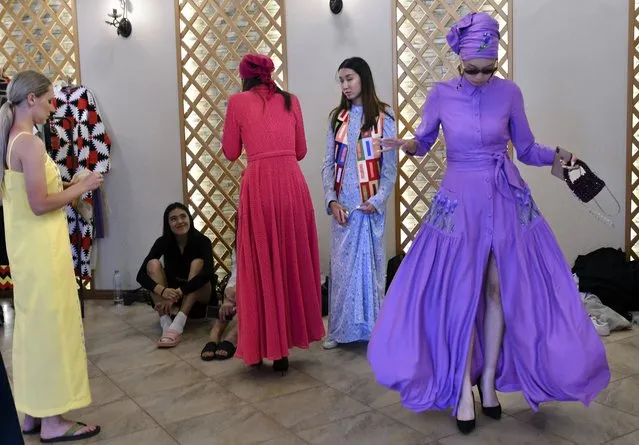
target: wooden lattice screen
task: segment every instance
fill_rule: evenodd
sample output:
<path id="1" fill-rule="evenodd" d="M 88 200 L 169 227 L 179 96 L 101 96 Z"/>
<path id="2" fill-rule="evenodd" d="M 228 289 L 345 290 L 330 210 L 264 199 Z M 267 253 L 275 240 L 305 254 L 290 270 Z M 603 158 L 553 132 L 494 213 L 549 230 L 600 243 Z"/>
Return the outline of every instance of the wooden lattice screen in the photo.
<path id="1" fill-rule="evenodd" d="M 231 164 L 225 159 L 221 150 L 221 139 L 227 100 L 230 95 L 240 90 L 238 67 L 241 57 L 248 52 L 257 52 L 268 55 L 273 59 L 276 69 L 273 77 L 282 88 L 287 87 L 284 24 L 284 0 L 176 0 L 178 43 L 178 54 L 180 65 L 181 98 L 183 133 L 183 161 L 185 200 L 194 216 L 196 228 L 211 238 L 218 274 L 229 272 L 232 247 L 235 240 L 235 217 L 239 187 L 240 176 L 245 164 L 243 158 Z"/>
<path id="2" fill-rule="evenodd" d="M 626 251 L 631 259 L 639 260 L 639 0 L 629 0 L 629 50 L 628 73 L 628 98 L 627 151 L 626 222 Z"/>
<path id="3" fill-rule="evenodd" d="M 453 24 L 467 13 L 474 11 L 483 11 L 491 14 L 500 22 L 501 36 L 499 58 L 499 75 L 506 78 L 511 76 L 510 56 L 512 36 L 509 17 L 512 13 L 511 0 L 395 0 L 395 31 L 396 49 L 395 59 L 397 70 L 395 107 L 398 113 L 398 137 L 411 137 L 421 119 L 421 110 L 428 92 L 436 82 L 458 76 L 458 58 L 447 45 L 446 35 Z M 422 219 L 428 209 L 445 171 L 445 150 L 441 136 L 427 157 L 421 158 L 409 157 L 401 154 L 399 163 L 398 194 L 396 209 L 397 233 L 397 249 L 407 251 L 417 233 Z"/>
<path id="4" fill-rule="evenodd" d="M 76 39 L 76 21 L 75 0 L 1 0 L 0 5 L 0 68 L 10 76 L 22 70 L 33 69 L 41 72 L 54 82 L 61 80 L 80 83 L 78 46 Z"/>

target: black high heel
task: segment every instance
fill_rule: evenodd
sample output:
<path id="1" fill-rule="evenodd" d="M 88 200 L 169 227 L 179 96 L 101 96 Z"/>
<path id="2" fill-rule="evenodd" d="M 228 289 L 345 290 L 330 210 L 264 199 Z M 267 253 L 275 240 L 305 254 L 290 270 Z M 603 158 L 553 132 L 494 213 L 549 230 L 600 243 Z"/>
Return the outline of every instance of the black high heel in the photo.
<path id="1" fill-rule="evenodd" d="M 483 403 L 483 394 L 481 388 L 481 377 L 480 377 L 477 384 L 478 392 L 480 397 L 480 401 L 482 405 L 482 413 L 488 417 L 496 420 L 500 420 L 502 415 L 502 408 L 500 403 L 494 407 L 485 407 Z"/>
<path id="2" fill-rule="evenodd" d="M 456 419 L 458 429 L 462 434 L 467 435 L 471 433 L 476 427 L 476 411 L 474 393 L 471 392 L 473 400 L 473 410 L 475 417 L 471 420 L 461 421 L 463 420 Z"/>
<path id="3" fill-rule="evenodd" d="M 273 371 L 276 372 L 280 372 L 283 376 L 287 374 L 289 366 L 289 362 L 288 357 L 284 357 L 282 358 L 274 361 L 272 367 L 273 365 Z"/>
<path id="4" fill-rule="evenodd" d="M 263 360 L 261 360 L 257 363 L 252 365 L 249 365 L 253 368 L 257 369 L 261 369 L 261 368 L 263 364 Z"/>

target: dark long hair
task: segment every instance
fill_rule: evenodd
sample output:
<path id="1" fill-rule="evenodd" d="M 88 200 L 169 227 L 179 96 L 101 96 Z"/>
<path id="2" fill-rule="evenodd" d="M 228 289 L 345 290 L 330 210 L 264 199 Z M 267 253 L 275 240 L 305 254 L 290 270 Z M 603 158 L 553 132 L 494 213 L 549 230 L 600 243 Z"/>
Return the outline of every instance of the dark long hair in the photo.
<path id="1" fill-rule="evenodd" d="M 178 202 L 174 202 L 166 207 L 163 218 L 163 237 L 167 243 L 177 246 L 177 242 L 175 234 L 171 230 L 169 222 L 169 215 L 173 210 L 178 209 L 185 211 L 188 216 L 190 224 L 189 230 L 187 234 L 187 238 L 190 239 L 198 233 L 194 226 L 193 218 L 190 212 L 187 207 L 183 204 Z"/>
<path id="2" fill-rule="evenodd" d="M 367 62 L 363 59 L 359 57 L 352 57 L 343 61 L 338 67 L 338 71 L 345 68 L 353 70 L 359 75 L 361 82 L 361 93 L 364 116 L 362 130 L 368 130 L 373 128 L 377 122 L 377 118 L 382 112 L 390 116 L 387 111 L 388 105 L 381 101 L 378 97 L 376 93 L 372 72 Z M 350 110 L 352 106 L 352 102 L 342 93 L 340 103 L 336 108 L 331 111 L 330 116 L 332 129 L 336 128 L 339 113 L 343 110 Z"/>
<path id="3" fill-rule="evenodd" d="M 257 86 L 264 85 L 264 82 L 257 78 L 246 78 L 242 80 L 242 91 L 248 91 Z M 283 96 L 285 101 L 285 107 L 287 111 L 291 111 L 291 106 L 292 102 L 290 93 L 283 90 L 276 85 L 275 93 Z"/>

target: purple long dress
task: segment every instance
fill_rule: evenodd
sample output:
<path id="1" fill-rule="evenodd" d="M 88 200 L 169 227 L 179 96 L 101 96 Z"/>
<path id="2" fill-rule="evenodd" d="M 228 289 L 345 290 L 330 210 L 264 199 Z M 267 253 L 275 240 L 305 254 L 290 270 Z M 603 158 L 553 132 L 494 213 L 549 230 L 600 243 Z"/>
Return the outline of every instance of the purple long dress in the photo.
<path id="1" fill-rule="evenodd" d="M 368 358 L 379 383 L 399 392 L 404 406 L 415 411 L 453 408 L 456 415 L 473 322 L 477 330 L 473 352 L 472 379 L 476 381 L 483 367 L 484 279 L 489 256 L 492 250 L 499 272 L 505 330 L 496 376 L 496 390 L 506 392 L 521 391 L 534 411 L 543 402 L 556 400 L 590 402 L 609 384 L 610 374 L 604 348 L 582 304 L 570 270 L 550 228 L 533 201 L 530 190 L 507 153 L 507 142 L 512 139 L 519 161 L 536 166 L 552 165 L 555 150 L 536 143 L 527 121 L 520 89 L 512 82 L 496 77 L 480 88 L 458 78 L 433 87 L 423 111 L 423 119 L 415 135 L 419 144 L 417 155 L 424 156 L 436 140 L 441 124 L 446 142 L 448 169 L 419 232 L 396 275 L 385 299 L 368 348 Z"/>

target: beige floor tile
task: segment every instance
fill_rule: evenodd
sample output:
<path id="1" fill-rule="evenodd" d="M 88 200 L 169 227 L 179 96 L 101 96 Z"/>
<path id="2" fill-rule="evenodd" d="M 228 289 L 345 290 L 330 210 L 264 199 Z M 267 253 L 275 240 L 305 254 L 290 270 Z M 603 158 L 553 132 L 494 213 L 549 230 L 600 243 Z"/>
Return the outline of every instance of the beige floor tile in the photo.
<path id="1" fill-rule="evenodd" d="M 179 357 L 184 358 L 199 358 L 201 351 L 205 344 L 209 341 L 208 337 L 210 330 L 210 325 L 208 324 L 199 323 L 199 324 L 193 326 L 187 325 L 179 345 L 172 350 Z"/>
<path id="2" fill-rule="evenodd" d="M 340 380 L 329 385 L 334 388 L 367 405 L 377 409 L 392 405 L 400 402 L 400 396 L 398 392 L 390 390 L 378 384 L 373 375 L 372 370 L 365 374 L 361 374 L 353 377 L 353 373 L 348 374 Z"/>
<path id="3" fill-rule="evenodd" d="M 633 326 L 631 329 L 627 330 L 618 331 L 612 332 L 609 336 L 601 337 L 604 344 L 614 343 L 614 342 L 634 337 L 639 335 L 639 329 L 637 326 Z"/>
<path id="4" fill-rule="evenodd" d="M 236 358 L 225 360 L 204 361 L 199 357 L 183 359 L 188 363 L 195 368 L 206 375 L 216 380 L 226 376 L 233 375 L 244 372 L 248 372 L 252 369 L 247 366 L 240 360 Z M 205 343 L 201 346 L 203 347 Z"/>
<path id="5" fill-rule="evenodd" d="M 90 379 L 90 388 L 92 399 L 92 405 L 96 406 L 110 403 L 127 398 L 123 391 L 114 384 L 110 379 L 105 376 Z"/>
<path id="6" fill-rule="evenodd" d="M 526 411 L 532 409 L 528 403 L 521 392 L 513 392 L 509 393 L 499 392 L 498 397 L 503 409 L 503 412 L 509 415 L 513 415 L 520 412 Z M 479 395 L 475 389 L 476 395 L 476 400 L 479 401 Z"/>
<path id="7" fill-rule="evenodd" d="M 621 380 L 615 382 L 609 385 L 599 396 L 596 400 L 597 402 L 626 412 L 639 417 L 639 375 Z"/>
<path id="8" fill-rule="evenodd" d="M 416 413 L 404 407 L 400 404 L 395 404 L 379 410 L 380 412 L 425 435 L 427 439 L 434 441 L 441 438 L 456 434 L 458 432 L 454 418 L 450 410 L 444 411 L 431 411 L 420 413 Z M 479 427 L 492 421 L 478 415 L 477 423 Z"/>
<path id="9" fill-rule="evenodd" d="M 89 360 L 87 360 L 87 365 L 89 378 L 94 378 L 103 377 L 105 374 L 98 368 Z"/>
<path id="10" fill-rule="evenodd" d="M 291 370 L 285 378 L 273 372 L 268 361 L 261 370 L 246 367 L 240 359 L 206 362 L 199 359 L 200 350 L 208 340 L 210 322 L 189 320 L 179 347 L 169 350 L 158 350 L 155 343 L 161 334 L 157 315 L 149 306 L 142 304 L 114 307 L 110 301 L 87 301 L 84 323 L 91 389 L 94 402 L 90 407 L 70 413 L 69 418 L 102 425 L 103 431 L 99 436 L 86 442 L 113 445 L 239 444 L 286 445 L 322 444 L 333 445 L 378 445 L 452 445 L 463 444 L 496 445 L 639 445 L 639 330 L 615 333 L 604 339 L 612 375 L 611 384 L 588 409 L 577 403 L 553 403 L 543 405 L 539 413 L 533 414 L 521 393 L 499 393 L 505 416 L 500 422 L 485 418 L 478 409 L 477 430 L 469 436 L 460 436 L 450 411 L 413 412 L 400 406 L 398 393 L 378 385 L 366 359 L 366 344 L 343 345 L 327 352 L 318 341 L 307 350 L 293 349 L 290 356 Z M 12 311 L 4 305 L 9 314 L 8 324 L 0 328 L 0 348 L 11 376 Z M 27 439 L 27 444 L 39 444 L 38 436 Z"/>
<path id="11" fill-rule="evenodd" d="M 505 418 L 500 421 L 484 428 L 480 428 L 469 435 L 465 436 L 459 434 L 439 440 L 438 445 L 537 445 L 575 445 L 569 441 L 536 429 L 528 425 L 513 418 Z"/>
<path id="12" fill-rule="evenodd" d="M 514 417 L 520 420 L 525 421 L 541 430 L 570 440 L 581 445 L 600 445 L 633 431 L 639 429 L 639 418 L 605 406 L 593 402 L 590 407 L 586 407 L 579 403 L 553 403 L 543 405 L 537 413 L 530 411 L 518 414 Z"/>
<path id="13" fill-rule="evenodd" d="M 158 426 L 150 416 L 149 416 L 130 399 L 124 399 L 109 404 L 89 407 L 69 413 L 68 418 L 81 421 L 87 424 L 99 424 L 101 427 L 101 433 L 93 438 L 82 443 L 92 443 L 101 440 L 105 440 L 155 428 Z"/>
<path id="14" fill-rule="evenodd" d="M 206 381 L 198 383 L 148 395 L 134 397 L 135 402 L 156 420 L 160 425 L 164 425 L 198 417 L 210 413 L 227 410 L 246 403 L 213 381 Z"/>
<path id="15" fill-rule="evenodd" d="M 162 429 L 156 428 L 154 429 L 129 434 L 111 439 L 102 440 L 97 443 L 100 445 L 178 445 L 178 443 Z"/>
<path id="16" fill-rule="evenodd" d="M 113 316 L 105 315 L 107 316 L 96 316 L 94 320 L 84 318 L 83 323 L 85 338 L 90 339 L 96 337 L 100 337 L 112 335 L 120 331 L 129 329 L 132 327 L 125 322 Z"/>
<path id="17" fill-rule="evenodd" d="M 273 372 L 272 368 L 265 366 L 261 369 L 249 369 L 237 373 L 224 376 L 215 380 L 219 384 L 244 400 L 253 403 L 286 395 L 314 387 L 320 386 L 321 382 L 291 368 L 286 376 L 282 376 L 278 373 Z"/>
<path id="18" fill-rule="evenodd" d="M 390 445 L 424 445 L 428 443 L 426 436 L 384 415 L 374 412 L 368 412 L 319 427 L 297 433 L 301 438 L 314 445 Z"/>
<path id="19" fill-rule="evenodd" d="M 287 432 L 284 428 L 253 407 L 249 406 L 243 406 L 168 425 L 165 429 L 182 445 L 252 445 L 285 436 Z"/>
<path id="20" fill-rule="evenodd" d="M 612 343 L 606 345 L 606 351 L 609 364 L 611 369 L 618 374 L 624 376 L 639 374 L 639 347 L 625 340 Z"/>
<path id="21" fill-rule="evenodd" d="M 278 437 L 265 442 L 260 442 L 259 445 L 307 445 L 307 443 L 298 437 L 292 435 L 288 435 L 283 437 Z"/>
<path id="22" fill-rule="evenodd" d="M 370 410 L 370 408 L 331 388 L 321 386 L 258 403 L 256 407 L 287 428 L 297 431 L 309 429 L 362 413 Z"/>
<path id="23" fill-rule="evenodd" d="M 106 353 L 91 356 L 91 360 L 100 370 L 109 375 L 120 373 L 130 370 L 156 365 L 160 365 L 174 363 L 180 359 L 170 351 L 158 349 L 155 343 L 138 349 L 120 351 L 116 350 Z"/>
<path id="24" fill-rule="evenodd" d="M 183 361 L 177 361 L 170 363 L 153 365 L 116 374 L 110 374 L 111 379 L 131 397 L 145 395 L 194 384 L 199 383 L 203 383 L 210 380 L 209 378 Z"/>
<path id="25" fill-rule="evenodd" d="M 108 335 L 98 335 L 87 337 L 85 345 L 88 357 L 116 351 L 124 353 L 126 351 L 143 348 L 154 343 L 133 327 L 127 326 L 126 328 L 114 332 Z"/>
<path id="26" fill-rule="evenodd" d="M 639 444 L 639 431 L 636 431 L 632 433 L 621 437 L 612 441 L 605 445 L 635 445 Z"/>

